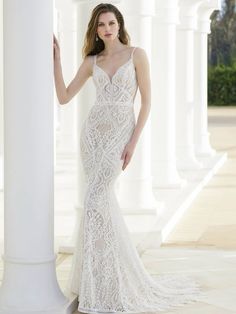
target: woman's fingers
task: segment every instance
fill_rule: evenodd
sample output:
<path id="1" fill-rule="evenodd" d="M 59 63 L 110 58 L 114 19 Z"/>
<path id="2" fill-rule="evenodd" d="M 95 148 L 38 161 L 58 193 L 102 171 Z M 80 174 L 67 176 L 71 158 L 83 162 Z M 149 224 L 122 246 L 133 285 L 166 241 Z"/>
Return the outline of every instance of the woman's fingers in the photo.
<path id="1" fill-rule="evenodd" d="M 121 160 L 124 160 L 122 167 L 122 170 L 124 170 L 126 161 L 125 158 L 126 160 L 126 149 L 124 149 L 121 157 Z"/>
<path id="2" fill-rule="evenodd" d="M 54 44 L 57 48 L 59 46 L 57 40 L 55 38 L 54 43 Z"/>
<path id="3" fill-rule="evenodd" d="M 124 159 L 124 157 L 126 153 L 126 149 L 125 147 L 122 153 L 121 158 L 122 159 Z"/>
<path id="4" fill-rule="evenodd" d="M 128 163 L 127 159 L 126 158 L 123 164 L 122 169 L 123 171 L 126 167 Z"/>
<path id="5" fill-rule="evenodd" d="M 121 160 L 124 160 L 122 168 L 124 170 L 130 161 L 132 156 L 133 152 L 134 151 L 130 150 L 129 146 L 126 145 L 121 156 Z"/>
<path id="6" fill-rule="evenodd" d="M 55 35 L 53 33 L 53 39 L 54 43 L 58 48 L 59 46 L 59 44 L 57 39 Z"/>
<path id="7" fill-rule="evenodd" d="M 54 55 L 54 59 L 58 57 L 60 57 L 60 47 L 57 39 L 54 33 L 53 34 L 53 45 Z"/>
<path id="8" fill-rule="evenodd" d="M 127 152 L 124 157 L 124 162 L 122 167 L 123 171 L 129 163 L 131 158 L 131 155 Z"/>

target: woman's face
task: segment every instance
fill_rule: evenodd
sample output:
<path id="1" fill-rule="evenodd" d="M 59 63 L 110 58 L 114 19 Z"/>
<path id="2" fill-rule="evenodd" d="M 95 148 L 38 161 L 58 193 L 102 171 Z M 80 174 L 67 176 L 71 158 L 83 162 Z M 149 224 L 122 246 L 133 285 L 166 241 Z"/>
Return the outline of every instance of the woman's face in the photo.
<path id="1" fill-rule="evenodd" d="M 117 37 L 119 29 L 119 25 L 115 15 L 113 12 L 105 12 L 107 13 L 102 13 L 99 15 L 98 22 L 97 33 L 101 40 L 102 39 L 105 43 L 105 41 L 109 41 L 113 40 Z"/>

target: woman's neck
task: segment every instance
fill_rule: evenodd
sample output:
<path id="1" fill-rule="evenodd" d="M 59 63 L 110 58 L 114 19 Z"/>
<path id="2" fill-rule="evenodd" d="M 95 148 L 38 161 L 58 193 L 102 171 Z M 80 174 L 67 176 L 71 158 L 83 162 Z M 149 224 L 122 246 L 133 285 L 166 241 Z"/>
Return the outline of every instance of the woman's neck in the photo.
<path id="1" fill-rule="evenodd" d="M 105 43 L 105 47 L 103 51 L 103 55 L 109 57 L 113 55 L 119 51 L 123 50 L 126 45 L 122 44 L 118 39 L 113 40 L 115 41 Z"/>

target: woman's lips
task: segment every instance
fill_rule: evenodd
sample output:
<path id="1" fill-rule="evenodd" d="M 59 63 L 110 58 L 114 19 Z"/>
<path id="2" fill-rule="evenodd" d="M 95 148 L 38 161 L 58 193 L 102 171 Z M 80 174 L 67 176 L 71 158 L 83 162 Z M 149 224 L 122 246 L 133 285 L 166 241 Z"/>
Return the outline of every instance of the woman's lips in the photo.
<path id="1" fill-rule="evenodd" d="M 109 36 L 113 34 L 105 34 L 105 36 Z"/>

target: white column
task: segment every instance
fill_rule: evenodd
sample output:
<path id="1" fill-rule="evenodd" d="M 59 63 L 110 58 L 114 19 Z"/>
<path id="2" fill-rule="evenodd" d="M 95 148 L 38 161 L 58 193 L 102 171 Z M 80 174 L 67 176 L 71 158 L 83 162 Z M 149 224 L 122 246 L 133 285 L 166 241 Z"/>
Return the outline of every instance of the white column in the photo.
<path id="1" fill-rule="evenodd" d="M 5 207 L 4 216 L 4 253 L 2 257 L 4 262 L 4 271 L 2 285 L 0 291 L 0 313 L 7 313 L 68 313 L 67 305 L 69 300 L 65 298 L 57 282 L 55 264 L 56 256 L 54 252 L 54 204 L 53 137 L 53 35 L 52 21 L 53 11 L 52 1 L 46 0 L 35 1 L 27 0 L 18 1 L 14 0 L 4 0 L 4 144 L 4 164 L 5 168 L 4 185 L 4 203 Z"/>
<path id="2" fill-rule="evenodd" d="M 61 107 L 59 103 L 57 98 L 55 88 L 54 91 L 54 147 L 58 148 L 57 147 L 59 146 L 60 138 L 60 111 Z M 59 13 L 55 6 L 55 0 L 53 0 L 54 4 L 53 17 L 53 31 L 55 35 L 57 35 L 58 40 L 58 33 L 59 25 L 58 27 L 59 22 L 58 21 L 58 17 Z M 57 161 L 56 157 L 57 151 L 55 148 L 54 153 L 54 164 L 55 166 Z"/>
<path id="3" fill-rule="evenodd" d="M 86 189 L 86 185 L 84 172 L 81 159 L 80 144 L 80 138 L 82 125 L 84 121 L 87 117 L 90 110 L 94 103 L 96 95 L 95 88 L 92 77 L 90 77 L 83 87 L 78 96 L 77 107 L 77 171 L 77 197 L 75 206 L 77 217 L 75 222 L 75 226 L 73 234 L 73 240 L 75 240 L 76 231 L 78 230 L 79 226 L 80 219 L 84 204 L 84 198 Z M 82 54 L 82 50 L 84 43 L 85 35 L 87 30 L 88 24 L 93 8 L 99 3 L 99 1 L 76 0 L 77 4 L 78 28 L 77 32 L 78 36 L 77 35 L 78 59 L 78 67 L 83 61 Z"/>
<path id="4" fill-rule="evenodd" d="M 2 20 L 3 12 L 3 2 L 4 1 L 0 0 L 0 48 L 1 46 L 0 51 L 0 193 L 3 189 L 3 177 L 4 175 L 3 170 L 3 18 Z"/>
<path id="5" fill-rule="evenodd" d="M 180 23 L 177 27 L 177 41 L 176 66 L 177 64 L 176 73 L 176 138 L 177 168 L 180 170 L 197 170 L 201 168 L 201 164 L 197 160 L 194 153 L 193 136 L 193 108 L 194 104 L 193 100 L 194 70 L 194 63 L 193 65 L 194 57 L 194 30 L 196 27 L 196 11 L 198 7 L 203 0 L 180 0 Z"/>
<path id="6" fill-rule="evenodd" d="M 55 3 L 57 9 L 58 29 L 58 38 L 61 50 L 61 59 L 63 74 L 66 86 L 69 84 L 72 78 L 76 74 L 77 68 L 76 69 L 77 61 L 77 17 L 76 6 L 74 1 L 70 0 L 64 1 L 60 0 L 56 0 Z M 60 126 L 59 130 L 58 135 L 57 153 L 70 154 L 68 155 L 75 154 L 76 150 L 76 107 L 77 105 L 75 96 L 67 105 L 60 106 L 59 115 Z"/>
<path id="7" fill-rule="evenodd" d="M 77 154 L 76 152 L 77 166 L 77 191 L 75 207 L 76 214 L 71 238 L 60 246 L 59 251 L 66 253 L 73 253 L 76 236 L 79 229 L 81 214 L 83 209 L 84 201 L 84 196 L 86 188 L 86 184 L 84 175 L 84 171 L 82 165 L 80 149 L 80 138 L 82 123 L 86 118 L 90 109 L 94 102 L 95 98 L 95 87 L 91 77 L 85 84 L 80 91 L 77 97 L 76 102 L 76 146 Z M 82 49 L 87 28 L 87 26 L 90 16 L 92 8 L 97 4 L 93 1 L 79 0 L 75 0 L 74 2 L 76 5 L 74 14 L 76 14 L 78 22 L 76 34 L 75 42 L 77 53 L 76 62 L 76 66 L 74 70 L 77 71 L 79 67 L 83 61 L 82 54 Z"/>
<path id="8" fill-rule="evenodd" d="M 70 0 L 66 2 L 63 0 L 56 0 L 57 18 L 57 28 L 58 38 L 61 49 L 61 59 L 63 75 L 66 86 L 68 85 L 75 75 L 78 69 L 78 52 L 79 54 L 78 48 L 77 5 L 76 1 Z M 56 152 L 57 158 L 60 154 L 64 155 L 69 154 L 69 155 L 74 154 L 77 158 L 77 107 L 78 105 L 77 94 L 70 102 L 62 106 L 58 104 L 58 110 L 56 113 L 58 117 Z M 58 251 L 61 253 L 69 253 L 73 252 L 73 248 L 72 239 L 69 239 L 60 243 Z M 77 190 L 81 190 L 82 187 L 79 185 Z M 74 224 L 77 224 L 78 219 L 76 219 Z M 79 28 L 81 24 L 81 22 L 79 18 Z"/>
<path id="9" fill-rule="evenodd" d="M 176 168 L 175 113 L 175 57 L 176 51 L 175 47 L 176 35 L 176 25 L 178 22 L 178 9 L 177 4 L 178 0 L 167 0 L 169 1 L 156 0 L 156 15 L 153 20 L 153 46 L 152 69 L 152 106 L 151 110 L 152 124 L 152 170 L 155 187 L 168 188 L 173 188 L 180 187 L 184 181 L 180 178 Z"/>
<path id="10" fill-rule="evenodd" d="M 150 121 L 151 117 L 150 114 L 138 142 L 132 160 L 125 170 L 120 176 L 118 181 L 119 191 L 118 195 L 120 206 L 125 214 L 142 214 L 154 213 L 161 211 L 161 205 L 157 203 L 152 190 L 151 157 L 151 126 Z M 132 40 L 131 45 L 142 47 L 147 53 L 151 67 L 152 28 L 152 17 L 154 13 L 155 6 L 155 0 L 149 1 L 148 7 L 145 1 L 141 0 L 134 2 L 130 0 L 121 3 L 120 9 L 124 16 L 126 28 Z M 136 96 L 135 104 L 134 105 L 136 118 L 138 117 L 138 113 L 141 105 L 141 99 L 139 91 Z M 151 105 L 156 105 L 152 103 Z"/>
<path id="11" fill-rule="evenodd" d="M 199 52 L 195 54 L 194 65 L 195 63 L 195 80 L 194 87 L 195 85 L 194 93 L 195 97 L 194 110 L 194 142 L 196 155 L 199 157 L 209 157 L 215 154 L 215 150 L 212 149 L 209 142 L 208 121 L 207 105 L 208 101 L 207 97 L 208 81 L 207 65 L 208 63 L 208 35 L 210 32 L 210 22 L 211 24 L 210 16 L 214 10 L 221 10 L 221 0 L 213 0 L 211 1 L 204 1 L 198 9 L 197 14 L 198 19 L 197 28 L 194 35 L 195 43 L 194 50 Z"/>

